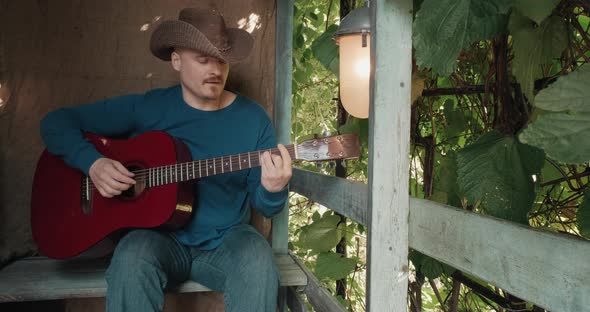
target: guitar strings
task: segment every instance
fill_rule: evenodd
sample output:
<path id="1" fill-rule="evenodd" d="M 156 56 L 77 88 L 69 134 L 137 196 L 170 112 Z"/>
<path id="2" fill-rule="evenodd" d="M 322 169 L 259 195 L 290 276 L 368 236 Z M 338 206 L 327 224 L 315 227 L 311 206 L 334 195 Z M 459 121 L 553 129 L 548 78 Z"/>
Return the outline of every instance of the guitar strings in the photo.
<path id="1" fill-rule="evenodd" d="M 141 182 L 152 180 L 159 182 L 156 186 L 180 182 L 183 182 L 183 176 L 187 176 L 187 180 L 195 179 L 196 174 L 189 177 L 189 173 L 191 173 L 199 171 L 199 177 L 203 177 L 253 168 L 261 166 L 259 155 L 261 156 L 264 152 L 268 151 L 274 154 L 281 154 L 277 147 L 272 149 L 243 153 L 235 155 L 222 156 L 210 159 L 198 160 L 146 169 L 142 169 L 131 172 L 135 174 L 134 179 Z M 242 156 L 248 157 L 248 165 L 240 169 Z M 294 145 L 285 146 L 293 158 Z M 93 182 L 89 180 L 90 192 L 97 189 Z M 232 169 L 224 173 L 224 168 L 230 167 Z M 225 158 L 230 159 L 230 164 L 226 164 Z M 82 190 L 86 190 L 86 185 L 84 182 Z M 209 174 L 208 170 L 213 170 L 213 174 Z M 203 171 L 207 174 L 202 175 Z M 214 164 L 209 164 L 210 161 Z"/>

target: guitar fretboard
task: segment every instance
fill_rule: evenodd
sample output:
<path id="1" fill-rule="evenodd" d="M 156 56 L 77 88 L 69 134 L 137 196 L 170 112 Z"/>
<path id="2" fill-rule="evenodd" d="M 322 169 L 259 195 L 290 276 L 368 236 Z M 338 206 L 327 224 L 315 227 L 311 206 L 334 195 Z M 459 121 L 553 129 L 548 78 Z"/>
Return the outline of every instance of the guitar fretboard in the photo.
<path id="1" fill-rule="evenodd" d="M 146 183 L 146 187 L 153 187 L 173 183 L 183 182 L 205 177 L 253 168 L 261 165 L 261 158 L 264 152 L 268 151 L 273 154 L 280 155 L 280 151 L 276 148 L 271 149 L 224 156 L 201 160 L 198 160 L 170 165 L 145 169 L 135 174 L 142 176 Z M 294 145 L 289 145 L 284 147 L 286 147 L 292 159 L 295 159 L 295 149 Z"/>

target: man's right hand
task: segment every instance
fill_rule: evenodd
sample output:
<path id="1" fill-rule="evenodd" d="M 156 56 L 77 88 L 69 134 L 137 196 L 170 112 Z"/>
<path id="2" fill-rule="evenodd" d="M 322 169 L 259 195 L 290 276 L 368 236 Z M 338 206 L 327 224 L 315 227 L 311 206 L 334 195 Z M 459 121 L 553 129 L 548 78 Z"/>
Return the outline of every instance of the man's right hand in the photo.
<path id="1" fill-rule="evenodd" d="M 89 170 L 89 175 L 92 181 L 102 196 L 109 198 L 119 195 L 137 182 L 131 178 L 135 175 L 127 170 L 120 162 L 107 158 L 98 158 L 92 165 Z"/>

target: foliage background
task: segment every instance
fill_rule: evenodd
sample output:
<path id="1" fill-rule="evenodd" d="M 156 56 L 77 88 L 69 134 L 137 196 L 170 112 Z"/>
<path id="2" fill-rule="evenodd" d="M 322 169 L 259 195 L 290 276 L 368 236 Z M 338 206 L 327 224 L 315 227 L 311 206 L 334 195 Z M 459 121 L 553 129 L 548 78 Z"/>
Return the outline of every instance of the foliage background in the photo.
<path id="1" fill-rule="evenodd" d="M 586 196 L 590 173 L 590 64 L 590 37 L 589 30 L 590 0 L 414 0 L 412 109 L 410 186 L 411 195 L 551 231 L 590 238 L 590 197 Z M 332 39 L 344 6 L 351 8 L 363 5 L 362 1 L 347 0 L 335 1 L 297 0 L 295 4 L 293 50 L 293 110 L 292 141 L 299 141 L 318 135 L 352 132 L 360 134 L 363 153 L 361 159 L 344 163 L 347 179 L 367 181 L 367 121 L 344 116 L 345 125 L 339 125 L 338 94 L 338 50 Z M 365 311 L 365 228 L 296 194 L 290 197 L 290 246 L 350 311 Z M 533 303 L 525 302 L 494 286 L 414 251 L 409 252 L 413 269 L 409 289 L 409 310 L 414 311 L 544 311 Z M 328 174 L 335 174 L 335 164 L 304 164 L 300 168 Z"/>

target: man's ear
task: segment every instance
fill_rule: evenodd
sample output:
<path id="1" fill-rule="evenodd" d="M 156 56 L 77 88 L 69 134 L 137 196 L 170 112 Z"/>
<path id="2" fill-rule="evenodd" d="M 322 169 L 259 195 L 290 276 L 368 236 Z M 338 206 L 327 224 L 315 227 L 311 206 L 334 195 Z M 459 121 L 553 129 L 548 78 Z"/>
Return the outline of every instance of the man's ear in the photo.
<path id="1" fill-rule="evenodd" d="M 171 54 L 171 64 L 173 68 L 177 71 L 180 71 L 181 61 L 181 59 L 179 53 L 175 51 L 174 50 Z"/>

